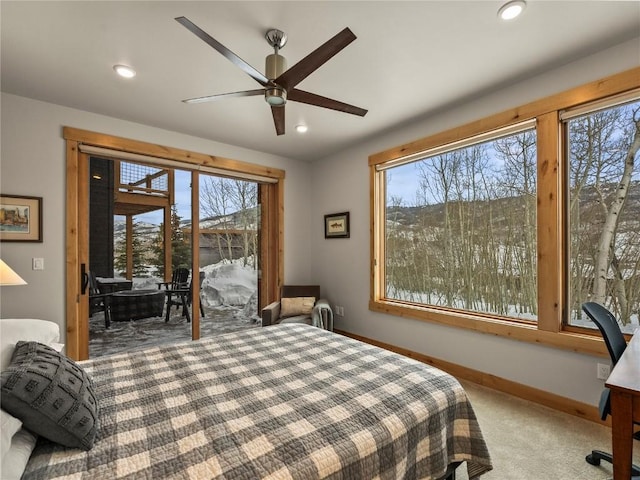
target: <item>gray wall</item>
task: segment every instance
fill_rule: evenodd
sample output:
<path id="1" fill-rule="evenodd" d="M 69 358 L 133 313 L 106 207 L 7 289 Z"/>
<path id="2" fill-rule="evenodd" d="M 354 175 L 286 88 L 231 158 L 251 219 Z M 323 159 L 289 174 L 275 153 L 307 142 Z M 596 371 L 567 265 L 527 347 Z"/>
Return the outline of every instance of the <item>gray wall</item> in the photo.
<path id="1" fill-rule="evenodd" d="M 285 279 L 290 282 L 306 283 L 310 281 L 310 257 L 307 250 L 310 239 L 310 167 L 308 163 L 271 155 L 77 110 L 3 93 L 1 97 L 1 130 L 0 191 L 5 194 L 18 194 L 43 197 L 43 243 L 0 243 L 0 256 L 28 282 L 27 286 L 4 287 L 0 289 L 0 318 L 42 318 L 57 322 L 65 336 L 65 143 L 62 137 L 62 126 L 69 126 L 214 155 L 236 159 L 286 170 L 285 187 Z M 32 271 L 31 266 L 32 257 L 44 257 L 44 271 Z"/>
<path id="2" fill-rule="evenodd" d="M 290 283 L 318 282 L 332 303 L 345 306 L 345 317 L 336 319 L 336 327 L 591 404 L 596 404 L 602 385 L 595 375 L 598 358 L 463 330 L 375 313 L 368 311 L 369 287 L 369 187 L 367 161 L 368 155 L 639 65 L 640 56 L 639 38 L 464 104 L 451 106 L 440 113 L 379 134 L 373 139 L 310 165 L 300 162 L 115 119 L 2 93 L 0 190 L 4 193 L 44 196 L 44 240 L 42 244 L 2 243 L 0 254 L 30 284 L 23 287 L 5 287 L 0 294 L 0 317 L 29 317 L 52 319 L 64 328 L 65 157 L 61 129 L 65 125 L 286 169 L 285 199 L 285 282 Z M 351 239 L 327 240 L 323 239 L 323 214 L 351 211 Z M 45 257 L 45 271 L 31 271 L 31 257 Z"/>
<path id="3" fill-rule="evenodd" d="M 603 385 L 596 377 L 596 363 L 607 361 L 602 358 L 568 352 L 460 329 L 392 316 L 369 311 L 369 181 L 367 161 L 370 155 L 552 94 L 638 66 L 640 62 L 640 39 L 635 39 L 579 61 L 559 67 L 550 72 L 501 89 L 484 97 L 445 109 L 441 113 L 412 122 L 408 125 L 381 133 L 369 141 L 313 164 L 313 176 L 323 180 L 314 184 L 312 208 L 312 272 L 331 303 L 344 306 L 345 316 L 337 318 L 335 323 L 338 328 L 416 351 L 437 358 L 475 369 L 563 396 L 596 405 Z M 323 214 L 350 210 L 351 238 L 324 240 L 323 235 Z"/>

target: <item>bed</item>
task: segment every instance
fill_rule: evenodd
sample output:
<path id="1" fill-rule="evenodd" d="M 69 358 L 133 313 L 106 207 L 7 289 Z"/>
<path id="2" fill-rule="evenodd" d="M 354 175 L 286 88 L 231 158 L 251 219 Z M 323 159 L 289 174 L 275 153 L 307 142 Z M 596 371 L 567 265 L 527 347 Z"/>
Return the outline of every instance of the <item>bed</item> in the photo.
<path id="1" fill-rule="evenodd" d="M 391 352 L 312 326 L 291 324 L 226 334 L 209 339 L 153 348 L 78 362 L 92 379 L 99 404 L 99 425 L 93 446 L 89 451 L 64 447 L 40 437 L 23 474 L 23 479 L 165 479 L 370 479 L 452 479 L 455 467 L 465 461 L 469 478 L 475 478 L 492 469 L 489 454 L 474 412 L 462 387 L 453 377 L 435 368 Z"/>

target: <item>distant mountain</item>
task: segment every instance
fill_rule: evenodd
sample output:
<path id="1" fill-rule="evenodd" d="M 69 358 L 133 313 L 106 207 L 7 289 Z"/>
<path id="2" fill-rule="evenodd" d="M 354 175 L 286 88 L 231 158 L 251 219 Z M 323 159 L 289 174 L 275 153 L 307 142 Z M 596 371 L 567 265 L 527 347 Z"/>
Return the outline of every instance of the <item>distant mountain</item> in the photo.
<path id="1" fill-rule="evenodd" d="M 386 208 L 387 222 L 392 222 L 405 227 L 412 227 L 424 223 L 435 225 L 443 224 L 445 211 L 444 203 L 424 206 L 393 206 Z M 506 212 L 512 213 L 522 208 L 522 197 L 515 196 L 491 201 L 483 201 L 475 202 L 476 220 L 481 223 L 486 222 L 490 212 L 494 223 L 499 222 Z M 629 229 L 638 229 L 640 221 L 640 181 L 636 180 L 631 183 L 625 204 L 624 216 L 619 227 L 619 231 L 624 231 L 625 227 Z M 594 186 L 584 187 L 580 194 L 580 211 L 584 218 L 590 212 L 601 208 L 598 193 Z M 614 194 L 618 184 L 609 184 L 601 187 L 607 196 Z M 450 202 L 449 209 L 455 209 L 459 202 Z"/>
<path id="2" fill-rule="evenodd" d="M 240 229 L 244 223 L 245 218 L 257 219 L 258 206 L 244 211 L 239 211 L 226 215 L 222 215 L 201 219 L 199 223 L 201 229 L 210 229 L 221 228 Z M 151 244 L 159 233 L 160 223 L 136 222 L 134 216 L 134 222 L 141 235 L 142 244 Z M 124 241 L 126 233 L 126 220 L 122 217 L 115 217 L 114 222 L 114 242 Z M 180 224 L 181 228 L 190 229 L 192 224 L 191 220 L 181 220 Z M 251 223 L 250 228 L 256 229 L 257 225 Z"/>

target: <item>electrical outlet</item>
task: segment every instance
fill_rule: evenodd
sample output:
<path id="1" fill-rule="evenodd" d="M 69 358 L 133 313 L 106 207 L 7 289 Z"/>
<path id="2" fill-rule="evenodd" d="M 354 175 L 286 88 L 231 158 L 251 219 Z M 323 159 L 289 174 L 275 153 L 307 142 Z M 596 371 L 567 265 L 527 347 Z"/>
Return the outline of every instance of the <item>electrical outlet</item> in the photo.
<path id="1" fill-rule="evenodd" d="M 609 377 L 610 373 L 610 365 L 608 364 L 604 364 L 598 363 L 597 366 L 597 378 L 602 380 L 606 380 Z"/>
<path id="2" fill-rule="evenodd" d="M 339 316 L 343 316 L 344 314 L 344 307 L 337 305 L 335 305 L 335 314 Z"/>

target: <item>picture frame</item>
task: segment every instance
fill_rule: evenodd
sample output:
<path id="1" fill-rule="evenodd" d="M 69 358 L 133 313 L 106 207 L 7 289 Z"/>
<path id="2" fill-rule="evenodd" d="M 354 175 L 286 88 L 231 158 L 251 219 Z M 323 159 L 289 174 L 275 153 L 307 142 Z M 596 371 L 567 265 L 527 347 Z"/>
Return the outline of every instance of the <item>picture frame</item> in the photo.
<path id="1" fill-rule="evenodd" d="M 42 197 L 4 194 L 0 194 L 0 242 L 43 242 L 42 229 Z"/>
<path id="2" fill-rule="evenodd" d="M 328 214 L 324 216 L 324 226 L 325 238 L 350 238 L 349 212 L 342 212 L 340 213 Z"/>

